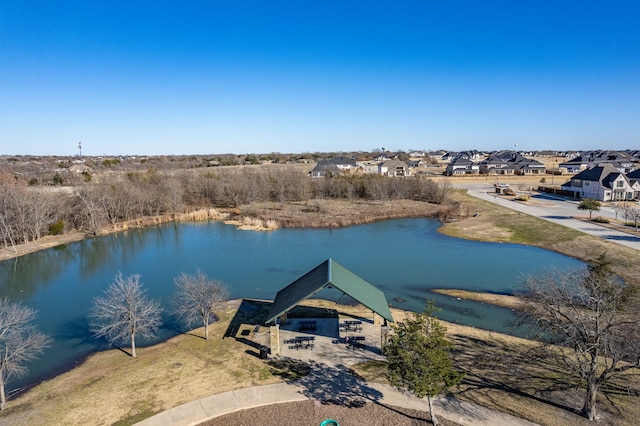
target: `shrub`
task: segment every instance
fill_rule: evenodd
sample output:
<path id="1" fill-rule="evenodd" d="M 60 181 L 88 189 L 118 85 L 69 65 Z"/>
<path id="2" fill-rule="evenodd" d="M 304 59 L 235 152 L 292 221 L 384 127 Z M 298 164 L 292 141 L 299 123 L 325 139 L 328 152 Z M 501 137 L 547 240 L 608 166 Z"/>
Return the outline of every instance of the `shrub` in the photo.
<path id="1" fill-rule="evenodd" d="M 59 235 L 63 233 L 64 231 L 65 226 L 63 221 L 61 220 L 60 220 L 50 225 L 49 226 L 49 234 L 52 235 Z"/>
<path id="2" fill-rule="evenodd" d="M 608 218 L 599 216 L 595 218 L 594 217 L 593 221 L 599 223 L 610 223 L 610 220 Z"/>
<path id="3" fill-rule="evenodd" d="M 540 180 L 540 183 L 544 183 L 546 182 L 546 178 L 544 177 L 543 176 Z"/>
<path id="4" fill-rule="evenodd" d="M 528 195 L 519 195 L 514 199 L 517 201 L 528 201 L 530 198 L 530 196 Z"/>

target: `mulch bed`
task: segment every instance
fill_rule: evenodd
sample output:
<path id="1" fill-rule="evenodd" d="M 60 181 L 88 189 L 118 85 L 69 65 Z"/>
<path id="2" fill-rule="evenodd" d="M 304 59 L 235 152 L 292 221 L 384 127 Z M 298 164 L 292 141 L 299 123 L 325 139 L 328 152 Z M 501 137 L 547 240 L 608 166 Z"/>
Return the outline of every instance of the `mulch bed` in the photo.
<path id="1" fill-rule="evenodd" d="M 422 426 L 431 424 L 428 412 L 386 406 L 370 402 L 361 402 L 355 401 L 349 404 L 337 404 L 311 400 L 307 401 L 277 404 L 239 411 L 234 413 L 218 417 L 202 424 L 199 426 L 252 426 L 256 425 L 265 426 L 280 426 L 284 425 L 317 426 L 326 419 L 334 419 L 342 426 L 354 426 L 358 425 L 377 426 Z M 457 424 L 438 417 L 440 424 L 447 426 L 453 426 Z"/>

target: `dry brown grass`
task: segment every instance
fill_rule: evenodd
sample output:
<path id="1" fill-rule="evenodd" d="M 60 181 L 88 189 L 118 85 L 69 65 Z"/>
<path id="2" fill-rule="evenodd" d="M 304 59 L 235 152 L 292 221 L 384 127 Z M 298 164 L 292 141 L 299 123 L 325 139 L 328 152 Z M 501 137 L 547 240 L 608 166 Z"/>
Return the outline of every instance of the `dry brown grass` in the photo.
<path id="1" fill-rule="evenodd" d="M 235 226 L 240 230 L 265 231 L 271 231 L 280 228 L 279 223 L 275 220 L 271 219 L 269 220 L 265 220 L 253 217 L 247 217 L 245 216 L 238 220 L 226 220 L 225 223 L 230 225 Z"/>
<path id="2" fill-rule="evenodd" d="M 241 206 L 236 209 L 236 215 L 240 217 L 253 217 L 266 221 L 272 220 L 287 228 L 335 228 L 391 219 L 411 217 L 437 217 L 445 206 L 441 206 L 412 200 L 366 201 L 358 200 L 321 199 L 304 202 L 281 203 L 273 202 L 262 202 Z"/>
<path id="3" fill-rule="evenodd" d="M 432 289 L 433 292 L 446 295 L 453 297 L 464 299 L 477 301 L 489 304 L 513 309 L 517 309 L 522 305 L 519 299 L 513 296 L 469 291 L 465 290 L 449 289 Z"/>

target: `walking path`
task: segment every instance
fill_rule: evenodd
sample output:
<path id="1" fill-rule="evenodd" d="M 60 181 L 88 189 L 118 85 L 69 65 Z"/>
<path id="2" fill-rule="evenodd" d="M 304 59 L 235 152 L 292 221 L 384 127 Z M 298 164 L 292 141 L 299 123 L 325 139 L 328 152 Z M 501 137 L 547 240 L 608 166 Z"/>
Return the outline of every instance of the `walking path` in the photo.
<path id="1" fill-rule="evenodd" d="M 137 423 L 138 426 L 185 426 L 196 425 L 213 418 L 238 411 L 267 405 L 308 400 L 332 401 L 337 402 L 361 399 L 388 406 L 426 411 L 428 407 L 426 400 L 402 393 L 394 388 L 383 384 L 364 382 L 358 379 L 345 366 L 332 366 L 324 364 L 313 363 L 312 372 L 304 378 L 294 382 L 252 387 L 211 396 L 176 407 Z M 536 426 L 534 423 L 476 405 L 444 397 L 439 397 L 433 400 L 437 415 L 463 425 L 522 426 Z"/>

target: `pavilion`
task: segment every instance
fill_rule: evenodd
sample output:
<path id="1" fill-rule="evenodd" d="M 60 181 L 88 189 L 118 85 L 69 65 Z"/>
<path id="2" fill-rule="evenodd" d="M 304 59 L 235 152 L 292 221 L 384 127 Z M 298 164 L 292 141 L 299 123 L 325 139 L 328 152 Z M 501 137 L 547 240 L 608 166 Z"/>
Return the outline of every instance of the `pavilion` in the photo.
<path id="1" fill-rule="evenodd" d="M 393 322 L 393 318 L 384 293 L 366 281 L 345 268 L 330 258 L 319 265 L 278 292 L 270 310 L 266 323 L 268 324 L 283 316 L 301 302 L 313 296 L 321 290 L 330 286 L 337 289 L 369 309 L 387 321 Z"/>

